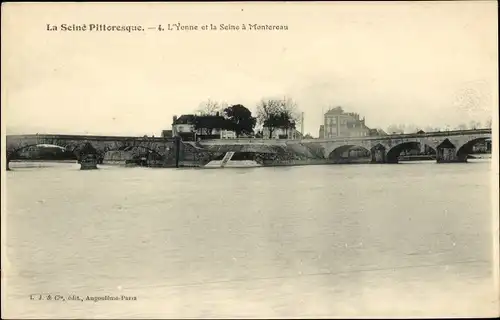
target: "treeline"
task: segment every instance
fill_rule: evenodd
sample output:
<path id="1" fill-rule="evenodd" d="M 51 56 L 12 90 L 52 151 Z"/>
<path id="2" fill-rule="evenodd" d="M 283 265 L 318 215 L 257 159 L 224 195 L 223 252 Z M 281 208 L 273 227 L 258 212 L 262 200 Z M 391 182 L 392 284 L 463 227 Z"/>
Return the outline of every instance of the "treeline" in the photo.
<path id="1" fill-rule="evenodd" d="M 471 120 L 468 124 L 462 123 L 456 126 L 446 125 L 441 127 L 429 126 L 418 126 L 411 124 L 398 124 L 390 125 L 387 129 L 387 133 L 390 134 L 397 133 L 395 134 L 411 133 L 415 133 L 421 130 L 425 132 L 437 132 L 441 131 L 464 130 L 470 130 L 486 128 L 492 128 L 492 120 L 490 119 L 483 123 L 477 121 Z"/>
<path id="2" fill-rule="evenodd" d="M 208 135 L 212 133 L 213 129 L 217 129 L 234 131 L 237 137 L 244 135 L 254 135 L 256 126 L 267 128 L 270 138 L 276 129 L 283 129 L 287 134 L 290 129 L 295 129 L 299 118 L 298 116 L 297 105 L 292 99 L 285 97 L 282 99 L 263 99 L 258 103 L 256 116 L 254 116 L 250 110 L 241 104 L 230 105 L 225 103 L 209 100 L 200 104 L 195 116 L 194 123 L 195 129 L 202 133 Z M 262 132 L 257 132 L 257 136 L 262 134 Z"/>

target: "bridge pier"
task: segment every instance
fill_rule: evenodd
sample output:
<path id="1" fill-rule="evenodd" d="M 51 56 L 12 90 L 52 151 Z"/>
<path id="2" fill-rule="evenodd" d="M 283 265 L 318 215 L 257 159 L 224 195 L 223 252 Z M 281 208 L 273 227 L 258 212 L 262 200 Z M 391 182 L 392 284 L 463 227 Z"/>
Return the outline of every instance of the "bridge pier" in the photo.
<path id="1" fill-rule="evenodd" d="M 6 157 L 6 171 L 11 171 L 10 166 L 10 162 L 12 155 L 9 155 L 9 153 Z"/>
<path id="2" fill-rule="evenodd" d="M 437 146 L 436 151 L 436 163 L 448 163 L 467 162 L 467 154 L 465 153 L 459 155 L 456 147 L 449 139 L 445 139 L 442 143 Z"/>
<path id="3" fill-rule="evenodd" d="M 178 168 L 179 168 L 180 157 L 181 153 L 180 154 L 181 141 L 179 136 L 175 136 L 174 138 L 175 154 L 175 167 Z"/>
<path id="4" fill-rule="evenodd" d="M 93 170 L 97 169 L 98 157 L 94 154 L 90 154 L 88 155 L 83 155 L 81 159 L 80 160 L 80 166 L 81 164 L 80 170 Z"/>
<path id="5" fill-rule="evenodd" d="M 436 155 L 436 162 L 439 163 L 463 163 L 467 162 L 467 154 L 459 155 L 458 156 L 456 148 L 448 147 L 443 147 L 441 148 L 437 148 Z"/>
<path id="6" fill-rule="evenodd" d="M 371 163 L 386 163 L 386 154 L 384 149 L 380 149 L 374 148 L 371 152 Z"/>

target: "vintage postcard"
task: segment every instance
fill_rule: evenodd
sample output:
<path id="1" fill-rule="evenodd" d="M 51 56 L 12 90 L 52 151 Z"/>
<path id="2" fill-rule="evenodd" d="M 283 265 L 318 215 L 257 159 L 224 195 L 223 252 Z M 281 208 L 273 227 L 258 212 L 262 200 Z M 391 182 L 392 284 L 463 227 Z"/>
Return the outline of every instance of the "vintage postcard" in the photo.
<path id="1" fill-rule="evenodd" d="M 261 318 L 356 318 L 499 317 L 498 236 L 498 18 L 496 1 L 458 1 L 372 2 L 92 3 L 3 3 L 1 12 L 2 210 L 2 315 L 3 319 Z"/>

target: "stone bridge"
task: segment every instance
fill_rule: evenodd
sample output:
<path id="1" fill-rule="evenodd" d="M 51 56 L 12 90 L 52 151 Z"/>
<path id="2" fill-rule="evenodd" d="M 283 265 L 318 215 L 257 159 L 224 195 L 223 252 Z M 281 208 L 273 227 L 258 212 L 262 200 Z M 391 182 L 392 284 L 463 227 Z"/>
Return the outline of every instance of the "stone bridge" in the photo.
<path id="1" fill-rule="evenodd" d="M 328 159 L 333 161 L 340 160 L 343 154 L 354 148 L 360 148 L 365 150 L 370 153 L 373 163 L 397 163 L 400 155 L 403 150 L 413 149 L 418 148 L 422 150 L 427 146 L 435 151 L 437 162 L 466 162 L 468 154 L 472 153 L 472 147 L 477 143 L 491 138 L 492 129 L 477 129 L 475 130 L 467 130 L 393 135 L 365 137 L 355 137 L 328 139 L 286 140 L 276 140 L 258 139 L 212 140 L 202 141 L 200 145 L 210 148 L 216 146 L 222 147 L 225 145 L 254 145 L 281 146 L 284 148 L 296 150 L 304 150 L 303 153 L 311 153 L 310 150 L 316 150 L 315 154 L 321 154 L 324 159 Z"/>
<path id="2" fill-rule="evenodd" d="M 179 166 L 179 163 L 193 158 L 191 162 L 196 162 L 204 158 L 209 159 L 211 153 L 221 153 L 229 151 L 238 151 L 243 146 L 252 147 L 258 153 L 259 148 L 269 150 L 274 149 L 300 159 L 333 162 L 341 162 L 343 155 L 350 150 L 357 148 L 365 149 L 370 154 L 372 163 L 397 163 L 400 153 L 404 150 L 419 148 L 423 150 L 426 145 L 435 151 L 437 162 L 466 162 L 474 144 L 491 138 L 492 129 L 480 129 L 476 130 L 453 131 L 366 137 L 357 137 L 330 139 L 277 140 L 246 138 L 241 139 L 207 140 L 196 143 L 192 142 L 183 143 L 176 138 L 132 137 L 110 136 L 93 136 L 36 134 L 30 135 L 7 135 L 6 140 L 6 152 L 7 168 L 10 161 L 14 159 L 18 152 L 26 148 L 43 144 L 60 146 L 74 153 L 79 161 L 83 166 L 89 153 L 96 163 L 90 168 L 97 168 L 96 164 L 102 161 L 106 152 L 111 151 L 124 150 L 142 156 L 146 154 L 157 166 L 168 167 Z"/>
<path id="3" fill-rule="evenodd" d="M 16 155 L 20 151 L 30 147 L 44 144 L 60 146 L 75 154 L 79 162 L 91 153 L 99 164 L 104 158 L 105 153 L 109 151 L 127 150 L 138 155 L 149 155 L 157 161 L 160 161 L 162 166 L 170 166 L 175 165 L 176 153 L 176 139 L 141 137 L 94 136 L 72 135 L 31 134 L 33 135 L 7 135 L 6 140 L 6 150 L 7 170 L 9 163 Z"/>

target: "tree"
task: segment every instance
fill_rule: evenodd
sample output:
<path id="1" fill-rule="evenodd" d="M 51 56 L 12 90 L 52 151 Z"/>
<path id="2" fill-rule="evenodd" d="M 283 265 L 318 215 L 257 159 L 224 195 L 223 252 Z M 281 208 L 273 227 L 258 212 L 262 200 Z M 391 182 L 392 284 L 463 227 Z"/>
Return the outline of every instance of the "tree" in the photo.
<path id="1" fill-rule="evenodd" d="M 260 125 L 264 126 L 264 127 L 268 128 L 269 132 L 269 138 L 271 138 L 274 131 L 277 127 L 276 120 L 280 110 L 279 102 L 278 100 L 268 99 L 269 100 L 262 99 L 257 106 L 257 119 Z"/>
<path id="2" fill-rule="evenodd" d="M 298 117 L 297 108 L 297 104 L 290 98 L 285 97 L 282 99 L 262 99 L 260 103 L 257 106 L 257 116 L 258 122 L 269 130 L 269 138 L 271 138 L 274 131 L 278 128 L 285 129 L 287 134 L 290 128 L 295 128 Z"/>
<path id="3" fill-rule="evenodd" d="M 441 131 L 441 129 L 436 127 L 430 126 L 426 126 L 424 130 L 427 133 L 433 132 L 437 132 Z"/>
<path id="4" fill-rule="evenodd" d="M 493 119 L 489 118 L 486 123 L 486 128 L 490 128 L 491 130 L 492 126 L 492 120 Z"/>
<path id="5" fill-rule="evenodd" d="M 225 117 L 228 121 L 227 125 L 229 129 L 235 131 L 237 138 L 242 134 L 248 134 L 252 133 L 257 121 L 255 117 L 252 117 L 251 111 L 242 105 L 238 104 L 224 109 L 224 113 Z"/>
<path id="6" fill-rule="evenodd" d="M 459 124 L 456 129 L 457 130 L 467 130 L 467 125 L 463 123 Z"/>
<path id="7" fill-rule="evenodd" d="M 215 116 L 217 113 L 222 114 L 224 109 L 228 106 L 226 102 L 220 102 L 209 99 L 208 100 L 201 103 L 200 104 L 196 112 L 196 115 L 201 116 Z"/>
<path id="8" fill-rule="evenodd" d="M 469 129 L 477 129 L 481 127 L 481 123 L 473 120 L 472 119 L 469 123 Z"/>
<path id="9" fill-rule="evenodd" d="M 296 102 L 290 98 L 285 97 L 283 105 L 283 111 L 285 115 L 285 119 L 287 119 L 284 124 L 284 128 L 286 132 L 287 136 L 288 134 L 288 130 L 291 129 L 296 129 L 297 125 L 300 125 L 301 121 L 302 121 L 299 110 L 298 111 L 298 106 Z"/>
<path id="10" fill-rule="evenodd" d="M 417 133 L 420 129 L 414 124 L 409 124 L 405 126 L 405 127 L 404 133 L 412 134 L 413 133 Z"/>
<path id="11" fill-rule="evenodd" d="M 314 139 L 310 133 L 308 133 L 302 138 L 307 139 Z"/>

